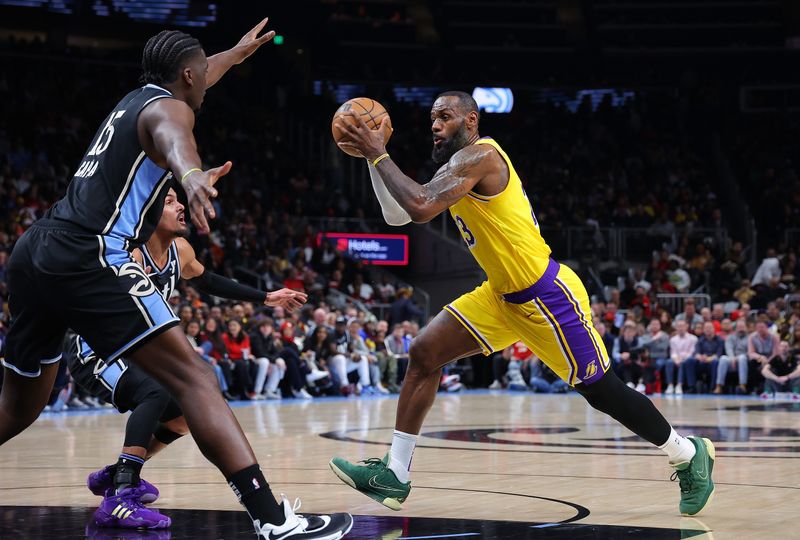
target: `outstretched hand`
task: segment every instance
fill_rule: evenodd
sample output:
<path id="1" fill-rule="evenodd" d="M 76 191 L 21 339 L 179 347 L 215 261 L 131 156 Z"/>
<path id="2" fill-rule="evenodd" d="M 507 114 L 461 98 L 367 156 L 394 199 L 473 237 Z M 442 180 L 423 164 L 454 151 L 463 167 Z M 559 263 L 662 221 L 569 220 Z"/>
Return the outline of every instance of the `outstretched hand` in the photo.
<path id="1" fill-rule="evenodd" d="M 378 129 L 370 129 L 360 116 L 351 111 L 347 111 L 339 115 L 352 117 L 354 123 L 345 121 L 339 117 L 334 121 L 334 127 L 347 135 L 348 137 L 336 143 L 340 148 L 360 152 L 366 159 L 372 161 L 387 151 L 384 144 L 386 130 L 391 130 L 389 115 L 384 117 Z"/>
<path id="2" fill-rule="evenodd" d="M 271 307 L 277 307 L 279 306 L 291 312 L 302 307 L 307 300 L 307 295 L 302 292 L 286 288 L 278 290 L 267 293 L 267 294 L 264 304 Z"/>
<path id="3" fill-rule="evenodd" d="M 191 174 L 181 183 L 187 195 L 188 203 L 191 210 L 191 217 L 192 221 L 201 233 L 209 233 L 207 218 L 213 219 L 216 215 L 211 200 L 219 194 L 214 187 L 219 178 L 226 175 L 231 169 L 232 163 L 228 161 L 221 166 L 205 171 L 198 171 Z"/>
<path id="4" fill-rule="evenodd" d="M 237 52 L 237 59 L 236 64 L 240 63 L 255 52 L 260 46 L 269 41 L 276 35 L 275 31 L 271 30 L 259 37 L 259 34 L 267 24 L 269 17 L 265 18 L 242 37 L 233 50 Z"/>

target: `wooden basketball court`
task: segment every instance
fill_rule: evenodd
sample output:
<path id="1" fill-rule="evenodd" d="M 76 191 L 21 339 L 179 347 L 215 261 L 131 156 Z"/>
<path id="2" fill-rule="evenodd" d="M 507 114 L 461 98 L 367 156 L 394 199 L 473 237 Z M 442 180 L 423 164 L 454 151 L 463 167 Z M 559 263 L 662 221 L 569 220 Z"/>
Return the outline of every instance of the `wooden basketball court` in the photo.
<path id="1" fill-rule="evenodd" d="M 478 391 L 452 395 L 440 394 L 425 425 L 413 463 L 412 480 L 415 486 L 402 512 L 394 513 L 338 482 L 327 466 L 332 455 L 356 459 L 383 455 L 389 447 L 397 398 L 331 399 L 244 404 L 234 408 L 275 491 L 302 498 L 304 512 L 351 511 L 357 522 L 349 538 L 689 538 L 787 538 L 796 533 L 797 502 L 800 497 L 800 402 L 770 401 L 752 398 L 654 397 L 654 401 L 681 433 L 708 436 L 717 445 L 714 479 L 717 489 L 712 505 L 698 518 L 682 518 L 678 513 L 679 490 L 664 455 L 603 415 L 589 408 L 578 395 L 542 395 Z M 44 415 L 26 432 L 0 449 L 0 538 L 250 538 L 248 522 L 220 474 L 201 455 L 190 438 L 178 441 L 147 464 L 142 475 L 161 489 L 161 498 L 153 505 L 174 518 L 171 533 L 89 531 L 86 525 L 98 500 L 84 485 L 86 474 L 117 459 L 126 417 L 109 411 Z"/>

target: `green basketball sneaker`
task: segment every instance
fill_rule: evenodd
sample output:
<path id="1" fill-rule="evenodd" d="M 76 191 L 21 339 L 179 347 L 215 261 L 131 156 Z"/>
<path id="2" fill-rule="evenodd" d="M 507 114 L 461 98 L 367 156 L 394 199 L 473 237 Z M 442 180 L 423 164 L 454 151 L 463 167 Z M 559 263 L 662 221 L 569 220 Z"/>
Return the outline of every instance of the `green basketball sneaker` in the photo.
<path id="1" fill-rule="evenodd" d="M 373 458 L 360 461 L 363 465 L 353 464 L 341 458 L 333 458 L 329 464 L 332 470 L 340 480 L 376 501 L 393 510 L 397 511 L 401 510 L 401 505 L 409 495 L 411 488 L 411 482 L 402 483 L 398 480 L 395 474 L 388 466 L 388 453 L 383 459 Z"/>
<path id="2" fill-rule="evenodd" d="M 711 501 L 714 490 L 714 484 L 711 477 L 715 458 L 715 449 L 710 439 L 689 436 L 696 449 L 696 454 L 689 462 L 676 465 L 671 480 L 678 479 L 681 492 L 681 498 L 679 509 L 682 515 L 695 515 L 702 511 Z"/>

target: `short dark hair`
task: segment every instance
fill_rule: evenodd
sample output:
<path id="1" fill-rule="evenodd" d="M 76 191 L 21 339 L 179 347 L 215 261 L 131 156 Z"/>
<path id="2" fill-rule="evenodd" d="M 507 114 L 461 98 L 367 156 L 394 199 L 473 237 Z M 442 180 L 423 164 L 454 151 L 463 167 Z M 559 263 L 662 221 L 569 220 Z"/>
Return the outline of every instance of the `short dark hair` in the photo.
<path id="1" fill-rule="evenodd" d="M 459 105 L 462 111 L 465 115 L 473 111 L 478 115 L 478 119 L 480 119 L 480 111 L 477 103 L 471 95 L 462 91 L 447 91 L 438 95 L 436 99 L 443 97 L 454 97 L 458 98 Z"/>
<path id="2" fill-rule="evenodd" d="M 142 56 L 142 74 L 140 79 L 142 83 L 165 84 L 174 82 L 178 77 L 179 70 L 187 58 L 193 54 L 203 49 L 199 40 L 183 32 L 174 30 L 170 31 L 165 30 L 151 37 L 145 45 Z"/>

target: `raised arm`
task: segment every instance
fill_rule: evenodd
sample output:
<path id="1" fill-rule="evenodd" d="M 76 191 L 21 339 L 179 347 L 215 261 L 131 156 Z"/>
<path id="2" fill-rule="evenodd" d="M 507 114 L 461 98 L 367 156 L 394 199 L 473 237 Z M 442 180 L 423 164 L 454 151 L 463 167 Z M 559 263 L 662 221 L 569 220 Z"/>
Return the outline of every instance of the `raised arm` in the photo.
<path id="1" fill-rule="evenodd" d="M 434 176 L 428 184 L 420 185 L 403 173 L 390 157 L 382 159 L 377 163 L 376 168 L 391 195 L 415 223 L 426 223 L 464 197 L 476 184 L 493 171 L 495 164 L 492 158 L 496 154 L 493 148 L 487 145 L 469 145 L 455 153 L 448 162 Z M 372 163 L 386 152 L 383 142 L 383 131 L 389 129 L 388 117 L 385 117 L 379 129 L 373 130 L 367 127 L 363 120 L 352 111 L 343 114 L 351 116 L 355 124 L 344 122 L 338 122 L 339 128 L 348 134 L 348 140 L 339 142 L 339 147 L 357 150 Z"/>
<path id="2" fill-rule="evenodd" d="M 265 17 L 262 21 L 241 38 L 237 45 L 225 51 L 218 53 L 207 58 L 208 63 L 207 86 L 210 87 L 217 83 L 228 70 L 233 66 L 242 62 L 256 51 L 260 46 L 269 41 L 275 36 L 275 31 L 269 31 L 259 37 L 258 35 L 263 29 L 268 21 Z"/>
<path id="3" fill-rule="evenodd" d="M 187 195 L 193 221 L 200 231 L 207 233 L 209 229 L 206 217 L 212 218 L 216 215 L 210 199 L 217 196 L 217 192 L 213 187 L 217 180 L 229 172 L 231 167 L 231 161 L 221 166 L 203 172 L 193 133 L 195 114 L 185 102 L 175 99 L 159 99 L 148 106 L 140 113 L 138 123 L 140 141 L 148 157 L 161 167 L 168 168 L 180 182 Z"/>

